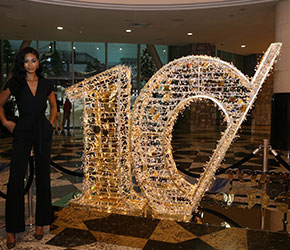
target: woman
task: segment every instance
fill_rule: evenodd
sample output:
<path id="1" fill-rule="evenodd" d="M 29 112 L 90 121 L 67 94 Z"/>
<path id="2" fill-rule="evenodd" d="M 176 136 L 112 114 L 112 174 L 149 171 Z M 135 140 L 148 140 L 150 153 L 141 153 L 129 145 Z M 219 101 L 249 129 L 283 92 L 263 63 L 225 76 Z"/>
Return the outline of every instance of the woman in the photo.
<path id="1" fill-rule="evenodd" d="M 13 71 L 13 77 L 8 81 L 0 95 L 0 119 L 2 123 L 13 135 L 13 140 L 12 157 L 10 165 L 10 174 L 7 189 L 6 209 L 5 211 L 7 242 L 7 247 L 10 249 L 15 246 L 15 233 L 21 232 L 25 231 L 24 192 L 24 179 L 30 153 L 33 148 L 35 159 L 36 191 L 35 238 L 39 240 L 43 237 L 43 225 L 50 225 L 53 221 L 53 214 L 51 201 L 50 180 L 50 154 L 53 129 L 52 125 L 56 117 L 57 108 L 55 96 L 52 83 L 42 78 L 39 66 L 39 56 L 37 51 L 30 47 L 26 47 L 18 53 Z M 4 111 L 3 106 L 11 95 L 15 96 L 19 113 L 19 118 L 16 125 L 13 121 L 7 120 Z M 50 113 L 49 122 L 45 116 L 45 112 L 48 99 L 50 106 Z"/>

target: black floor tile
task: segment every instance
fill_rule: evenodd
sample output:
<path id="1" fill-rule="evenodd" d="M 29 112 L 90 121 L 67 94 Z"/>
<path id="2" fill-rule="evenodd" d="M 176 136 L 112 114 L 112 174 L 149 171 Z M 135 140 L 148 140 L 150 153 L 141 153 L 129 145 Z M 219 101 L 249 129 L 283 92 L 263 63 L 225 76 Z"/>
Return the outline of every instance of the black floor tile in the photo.
<path id="1" fill-rule="evenodd" d="M 276 233 L 262 231 L 248 230 L 247 235 L 248 246 L 248 250 L 259 250 L 257 249 L 266 250 L 289 250 L 290 248 L 290 235 L 288 234 Z"/>
<path id="2" fill-rule="evenodd" d="M 97 231 L 114 234 L 137 237 L 146 239 L 150 237 L 160 220 L 155 220 L 139 217 L 132 216 L 128 216 L 112 214 L 109 217 L 84 221 L 85 224 L 89 230 L 93 231 Z"/>
<path id="3" fill-rule="evenodd" d="M 261 165 L 262 163 L 262 158 L 258 159 L 254 158 L 252 159 L 251 159 L 247 162 L 252 163 L 253 163 Z"/>
<path id="4" fill-rule="evenodd" d="M 184 156 L 179 156 L 174 153 L 173 156 L 174 160 L 183 159 L 186 157 Z"/>
<path id="5" fill-rule="evenodd" d="M 77 143 L 66 143 L 68 144 L 64 144 L 63 147 L 73 147 L 74 148 L 79 147 L 83 147 L 83 144 Z"/>
<path id="6" fill-rule="evenodd" d="M 63 173 L 61 177 L 60 177 L 57 179 L 67 180 L 71 182 L 72 183 L 82 183 L 83 177 L 75 176 L 69 174 Z M 73 172 L 82 173 L 79 171 L 75 171 Z"/>
<path id="7" fill-rule="evenodd" d="M 172 243 L 158 241 L 152 240 L 148 240 L 148 241 L 143 249 L 144 250 L 169 250 L 182 249 L 179 245 Z"/>
<path id="8" fill-rule="evenodd" d="M 206 156 L 201 156 L 200 155 L 196 156 L 193 160 L 194 162 L 207 163 L 205 162 L 209 161 L 210 157 L 210 155 Z"/>
<path id="9" fill-rule="evenodd" d="M 176 162 L 176 164 L 177 168 L 186 169 L 188 169 L 190 167 L 192 163 L 190 162 Z"/>
<path id="10" fill-rule="evenodd" d="M 79 156 L 71 155 L 58 155 L 51 158 L 52 161 L 61 160 L 68 160 L 75 159 L 79 159 Z"/>
<path id="11" fill-rule="evenodd" d="M 262 170 L 262 166 L 260 165 L 242 164 L 244 165 L 240 165 L 239 168 L 241 170 L 242 170 L 246 169 L 254 171 L 256 170 L 260 170 L 260 171 Z"/>
<path id="12" fill-rule="evenodd" d="M 176 154 L 189 156 L 192 155 L 197 155 L 198 152 L 196 151 L 189 151 L 179 150 L 175 152 Z"/>
<path id="13" fill-rule="evenodd" d="M 195 168 L 193 167 L 187 170 L 191 172 L 195 172 L 202 173 L 204 170 L 203 171 L 204 167 L 197 167 Z"/>
<path id="14" fill-rule="evenodd" d="M 73 152 L 73 149 L 62 148 L 58 148 L 56 149 L 52 148 L 51 152 L 52 156 L 54 154 L 59 155 L 57 154 L 69 153 Z"/>
<path id="15" fill-rule="evenodd" d="M 63 247 L 74 247 L 92 243 L 96 242 L 96 240 L 94 236 L 88 231 L 84 230 L 70 228 L 66 228 L 46 243 L 46 244 Z"/>
<path id="16" fill-rule="evenodd" d="M 181 142 L 174 141 L 174 140 L 173 138 L 172 145 L 172 146 L 174 150 L 179 150 L 177 151 L 184 149 L 185 149 L 192 146 L 192 144 L 186 143 L 184 143 L 184 140 L 180 141 Z"/>
<path id="17" fill-rule="evenodd" d="M 268 164 L 269 162 L 269 166 L 280 166 L 280 164 L 274 159 L 269 159 Z"/>
<path id="18" fill-rule="evenodd" d="M 182 227 L 191 232 L 195 235 L 197 236 L 201 236 L 216 232 L 226 229 L 223 227 L 208 225 L 203 225 L 191 223 L 182 222 L 178 222 Z"/>
<path id="19" fill-rule="evenodd" d="M 80 168 L 82 165 L 82 161 L 65 161 L 67 162 L 59 163 L 59 165 L 61 165 L 63 167 L 71 167 Z"/>
<path id="20" fill-rule="evenodd" d="M 75 186 L 71 185 L 66 185 L 62 186 L 56 186 L 51 188 L 52 197 L 53 199 L 56 198 L 61 198 L 73 192 L 78 191 L 79 191 Z"/>
<path id="21" fill-rule="evenodd" d="M 243 157 L 243 158 L 249 155 L 249 153 L 241 152 L 234 152 L 235 157 Z"/>
<path id="22" fill-rule="evenodd" d="M 144 250 L 162 250 L 160 249 L 169 250 L 181 249 L 184 250 L 217 250 L 217 249 L 212 247 L 198 238 L 195 239 L 179 243 L 171 243 L 158 241 L 152 240 L 148 240 L 148 241 L 143 249 Z"/>
<path id="23" fill-rule="evenodd" d="M 225 157 L 222 163 L 225 164 L 234 164 L 236 162 L 234 158 L 235 157 Z"/>
<path id="24" fill-rule="evenodd" d="M 177 244 L 180 246 L 180 249 L 203 250 L 216 250 L 218 249 L 214 248 L 203 241 L 201 239 L 197 238 L 195 239 L 194 239 Z"/>
<path id="25" fill-rule="evenodd" d="M 212 151 L 208 150 L 200 150 L 200 152 L 208 153 L 210 156 L 212 153 Z"/>

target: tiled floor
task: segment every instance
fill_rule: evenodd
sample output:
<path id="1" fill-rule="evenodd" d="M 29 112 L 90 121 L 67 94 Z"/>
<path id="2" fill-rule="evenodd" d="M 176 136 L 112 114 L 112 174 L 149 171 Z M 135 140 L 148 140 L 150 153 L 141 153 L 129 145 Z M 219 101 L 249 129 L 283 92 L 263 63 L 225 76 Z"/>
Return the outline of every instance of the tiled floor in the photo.
<path id="1" fill-rule="evenodd" d="M 68 207 L 63 207 L 67 200 L 80 191 L 82 184 L 82 178 L 64 174 L 52 168 L 51 178 L 53 202 L 56 208 L 56 220 L 51 231 L 47 231 L 44 238 L 38 243 L 33 237 L 33 228 L 28 227 L 26 232 L 18 235 L 17 244 L 17 249 L 149 249 L 238 249 L 290 249 L 290 236 L 287 234 L 238 228 L 227 228 L 217 224 L 215 225 L 205 224 L 206 218 L 201 220 L 204 224 L 187 223 L 121 215 L 105 214 Z M 202 170 L 202 166 L 208 159 L 220 134 L 219 132 L 200 131 L 195 133 L 186 134 L 177 131 L 172 142 L 174 150 L 174 157 L 178 167 L 195 174 L 199 174 Z M 235 191 L 235 197 L 234 206 L 248 206 L 249 193 L 245 190 L 252 188 L 261 189 L 262 175 L 251 170 L 262 170 L 262 157 L 260 151 L 256 156 L 241 166 L 241 169 L 250 169 L 251 173 L 242 175 L 238 173 L 220 175 L 211 190 L 214 194 L 209 193 L 204 199 L 203 203 L 211 203 L 215 206 L 226 207 L 225 201 L 217 200 L 216 195 L 222 191 L 229 194 L 231 189 Z M 52 160 L 62 166 L 73 171 L 81 171 L 81 157 L 83 149 L 81 130 L 76 130 L 70 135 L 55 135 L 52 156 Z M 269 137 L 268 128 L 261 128 L 253 133 L 249 128 L 245 127 L 240 134 L 240 138 L 236 140 L 228 151 L 222 166 L 227 167 L 246 156 L 261 144 L 263 139 Z M 0 138 L 0 190 L 5 194 L 8 175 L 8 166 L 11 144 L 11 138 Z M 0 226 L 2 235 L 4 235 L 4 199 L 0 197 Z M 285 168 L 278 165 L 272 156 L 269 162 L 270 170 L 277 172 L 285 172 Z M 281 185 L 275 189 L 276 194 L 272 192 L 269 196 L 272 201 L 281 191 Z M 283 159 L 289 163 L 288 152 L 281 152 Z M 5 239 L 2 237 L 0 241 L 0 249 L 5 249 Z M 268 189 L 274 191 L 272 187 L 275 183 L 269 182 Z M 288 185 L 289 177 L 282 180 Z M 185 177 L 191 182 L 193 177 Z M 237 181 L 230 183 L 231 178 Z M 261 203 L 257 197 L 257 204 Z"/>
<path id="2" fill-rule="evenodd" d="M 253 250 L 261 249 L 265 250 L 270 249 L 283 249 L 288 250 L 290 247 L 290 239 L 289 235 L 279 233 L 275 233 L 236 228 L 227 228 L 219 226 L 195 224 L 163 220 L 150 219 L 146 218 L 111 214 L 111 215 L 97 213 L 84 210 L 78 210 L 71 208 L 64 208 L 56 213 L 57 218 L 54 225 L 54 229 L 46 233 L 44 238 L 40 241 L 36 241 L 33 237 L 33 229 L 27 231 L 18 236 L 16 249 L 48 249 L 52 250 L 57 249 L 64 249 L 68 250 L 79 249 L 118 249 L 122 250 L 129 249 L 186 249 L 209 250 L 234 250 L 242 250 L 246 249 Z M 5 249 L 5 240 L 1 238 L 0 245 L 1 249 Z"/>

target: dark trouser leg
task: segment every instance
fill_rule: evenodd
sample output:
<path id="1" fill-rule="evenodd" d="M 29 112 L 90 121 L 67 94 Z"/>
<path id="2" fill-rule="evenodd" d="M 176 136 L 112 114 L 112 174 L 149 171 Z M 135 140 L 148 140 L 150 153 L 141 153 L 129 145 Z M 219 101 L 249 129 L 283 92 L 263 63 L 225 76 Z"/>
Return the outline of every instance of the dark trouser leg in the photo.
<path id="1" fill-rule="evenodd" d="M 13 233 L 21 232 L 25 231 L 25 222 L 24 199 L 24 179 L 28 163 L 30 152 L 32 147 L 32 143 L 27 140 L 21 140 L 18 138 L 14 138 L 12 153 L 12 158 L 10 166 L 10 173 L 8 185 L 7 190 L 7 195 L 5 211 L 6 227 L 6 231 Z"/>
<path id="2" fill-rule="evenodd" d="M 70 113 L 68 113 L 67 116 L 67 129 L 69 132 L 70 128 Z"/>
<path id="3" fill-rule="evenodd" d="M 50 173 L 50 157 L 51 143 L 51 139 L 48 141 L 42 140 L 41 145 L 40 152 L 38 147 L 36 144 L 35 151 L 35 159 L 36 189 L 36 207 L 35 224 L 38 226 L 50 225 L 53 221 L 53 211 L 51 201 Z"/>
<path id="4" fill-rule="evenodd" d="M 67 113 L 64 113 L 63 116 L 63 130 L 65 127 L 65 125 L 67 121 Z"/>

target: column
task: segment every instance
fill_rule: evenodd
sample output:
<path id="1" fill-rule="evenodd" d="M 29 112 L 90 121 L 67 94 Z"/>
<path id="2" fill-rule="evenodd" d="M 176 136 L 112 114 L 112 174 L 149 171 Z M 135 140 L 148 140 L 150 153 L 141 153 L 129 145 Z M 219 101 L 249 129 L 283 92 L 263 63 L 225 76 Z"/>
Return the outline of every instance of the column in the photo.
<path id="1" fill-rule="evenodd" d="M 273 148 L 290 151 L 290 0 L 284 0 L 278 2 L 276 8 L 276 30 L 275 38 L 277 42 L 282 42 L 283 44 L 281 54 L 275 67 L 274 80 L 274 92 L 272 100 L 271 128 L 271 144 Z"/>

